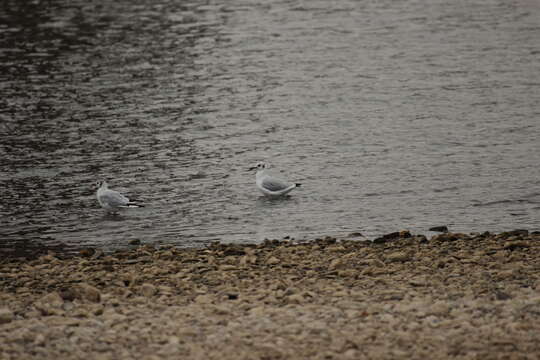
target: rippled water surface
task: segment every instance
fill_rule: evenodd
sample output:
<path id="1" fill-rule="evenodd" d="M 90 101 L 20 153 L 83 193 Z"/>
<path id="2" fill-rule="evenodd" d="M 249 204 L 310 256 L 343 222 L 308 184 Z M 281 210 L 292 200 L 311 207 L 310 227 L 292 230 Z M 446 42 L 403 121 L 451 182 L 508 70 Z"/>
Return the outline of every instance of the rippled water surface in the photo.
<path id="1" fill-rule="evenodd" d="M 360 231 L 369 238 L 402 228 L 424 233 L 430 226 L 445 224 L 455 231 L 506 230 L 512 228 L 538 229 L 540 214 L 540 3 L 536 1 L 475 0 L 471 1 L 288 1 L 63 0 L 35 1 L 4 0 L 0 6 L 0 144 L 1 168 L 0 239 L 3 249 L 40 243 L 74 249 L 87 245 L 109 249 L 126 247 L 129 240 L 171 243 L 181 246 L 203 245 L 211 241 L 251 241 L 288 236 L 303 238 Z M 260 159 L 269 162 L 276 174 L 304 184 L 287 199 L 272 202 L 261 198 L 254 185 L 254 174 L 246 170 Z M 94 183 L 107 178 L 111 187 L 147 203 L 145 208 L 129 210 L 118 217 L 105 216 L 94 196 Z"/>

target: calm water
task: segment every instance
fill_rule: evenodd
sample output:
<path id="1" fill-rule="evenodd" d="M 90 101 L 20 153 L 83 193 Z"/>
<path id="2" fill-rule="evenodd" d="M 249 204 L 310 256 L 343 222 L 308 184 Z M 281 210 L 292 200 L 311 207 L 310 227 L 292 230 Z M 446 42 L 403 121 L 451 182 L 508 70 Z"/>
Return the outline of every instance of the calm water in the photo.
<path id="1" fill-rule="evenodd" d="M 134 238 L 146 243 L 173 243 L 180 246 L 202 245 L 212 241 L 257 241 L 289 235 L 298 239 L 360 231 L 369 238 L 404 228 L 423 233 L 431 226 L 445 224 L 455 231 L 497 231 L 518 228 L 537 230 L 540 226 L 540 10 L 539 1 L 430 1 L 293 1 L 67 0 L 34 1 L 4 0 L 0 6 L 0 65 L 1 247 L 62 244 L 67 250 L 85 246 L 121 248 Z M 275 173 L 304 185 L 281 202 L 261 199 L 248 168 L 261 159 L 270 163 Z M 119 217 L 104 216 L 94 196 L 94 183 L 107 178 L 111 187 L 147 203 L 147 208 L 130 210 Z"/>

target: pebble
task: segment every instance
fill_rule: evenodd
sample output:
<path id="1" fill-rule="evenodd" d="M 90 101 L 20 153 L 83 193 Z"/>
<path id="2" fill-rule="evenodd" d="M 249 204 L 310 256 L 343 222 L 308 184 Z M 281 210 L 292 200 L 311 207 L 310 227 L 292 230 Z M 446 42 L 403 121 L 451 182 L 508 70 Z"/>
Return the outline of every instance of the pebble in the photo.
<path id="1" fill-rule="evenodd" d="M 215 244 L 205 249 L 181 249 L 144 247 L 93 257 L 62 259 L 50 254 L 37 260 L 16 260 L 0 263 L 0 337 L 3 341 L 0 351 L 0 358 L 74 358 L 223 359 L 276 357 L 281 359 L 372 358 L 430 358 L 436 348 L 443 358 L 459 358 L 462 350 L 473 349 L 477 356 L 509 358 L 540 352 L 537 312 L 540 308 L 538 265 L 540 242 L 536 234 L 515 233 L 439 234 L 430 241 L 419 235 L 402 232 L 379 244 L 356 240 L 327 237 L 304 244 L 274 241 L 259 245 L 233 245 Z"/>
<path id="2" fill-rule="evenodd" d="M 0 324 L 5 324 L 10 322 L 14 319 L 14 315 L 12 311 L 10 309 L 3 307 L 5 308 L 0 308 Z"/>
<path id="3" fill-rule="evenodd" d="M 150 297 L 154 296 L 157 292 L 157 288 L 153 285 L 148 283 L 146 283 L 142 285 L 140 290 L 142 295 L 147 296 L 145 297 Z"/>
<path id="4" fill-rule="evenodd" d="M 266 262 L 269 265 L 276 265 L 280 263 L 280 260 L 278 258 L 271 256 L 273 257 L 268 258 Z"/>
<path id="5" fill-rule="evenodd" d="M 77 285 L 78 294 L 77 294 L 80 299 L 86 300 L 97 303 L 100 302 L 101 298 L 101 294 L 99 290 L 95 287 L 91 285 L 84 283 Z"/>
<path id="6" fill-rule="evenodd" d="M 394 252 L 388 255 L 387 254 L 386 260 L 389 262 L 403 262 L 411 260 L 411 256 L 407 253 L 402 251 L 398 252 Z"/>

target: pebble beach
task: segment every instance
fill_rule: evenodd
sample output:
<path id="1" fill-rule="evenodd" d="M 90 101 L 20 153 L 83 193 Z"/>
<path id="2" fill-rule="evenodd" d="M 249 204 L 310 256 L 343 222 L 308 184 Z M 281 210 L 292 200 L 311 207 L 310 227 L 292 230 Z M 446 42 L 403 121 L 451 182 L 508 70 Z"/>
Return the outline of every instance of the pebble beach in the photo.
<path id="1" fill-rule="evenodd" d="M 213 244 L 204 248 L 181 249 L 168 246 L 156 247 L 146 245 L 109 254 L 89 249 L 76 256 L 63 257 L 52 252 L 34 259 L 4 258 L 0 262 L 0 359 L 319 359 L 429 359 L 538 359 L 540 352 L 540 233 L 517 230 L 496 234 L 487 232 L 470 234 L 444 233 L 428 238 L 402 231 L 369 242 L 353 236 L 343 239 L 328 237 L 300 243 L 290 240 L 269 241 L 259 244 Z"/>

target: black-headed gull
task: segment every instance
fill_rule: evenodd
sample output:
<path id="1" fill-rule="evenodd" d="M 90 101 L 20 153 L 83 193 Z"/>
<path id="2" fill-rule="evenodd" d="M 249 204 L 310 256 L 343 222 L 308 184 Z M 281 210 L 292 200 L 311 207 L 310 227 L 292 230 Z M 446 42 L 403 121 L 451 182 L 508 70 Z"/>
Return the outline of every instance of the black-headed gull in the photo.
<path id="1" fill-rule="evenodd" d="M 128 198 L 116 191 L 109 189 L 107 182 L 103 181 L 100 185 L 96 193 L 97 199 L 102 208 L 104 208 L 107 212 L 116 213 L 120 208 L 137 207 L 142 207 L 143 205 L 139 203 L 131 201 Z"/>
<path id="2" fill-rule="evenodd" d="M 279 179 L 271 176 L 267 171 L 268 165 L 263 162 L 259 162 L 255 166 L 250 168 L 250 170 L 257 169 L 256 178 L 256 186 L 265 196 L 270 197 L 279 197 L 285 195 L 291 191 L 295 188 L 300 186 L 302 184 L 296 183 L 292 183 L 285 181 Z"/>

